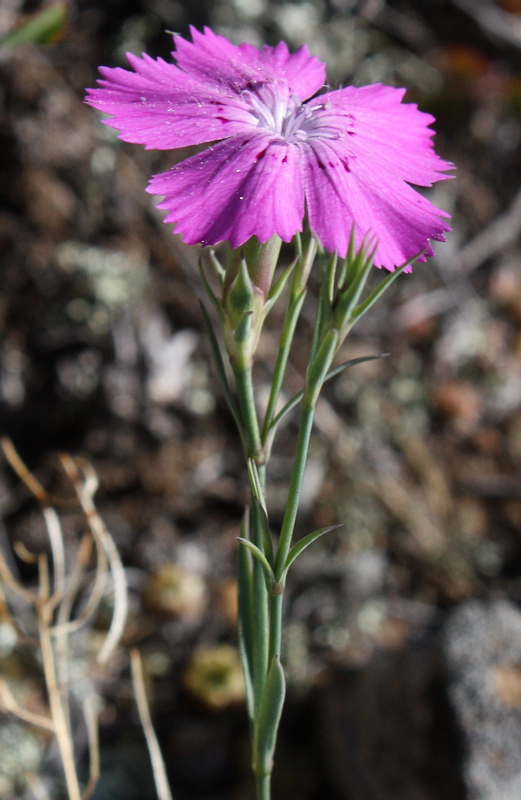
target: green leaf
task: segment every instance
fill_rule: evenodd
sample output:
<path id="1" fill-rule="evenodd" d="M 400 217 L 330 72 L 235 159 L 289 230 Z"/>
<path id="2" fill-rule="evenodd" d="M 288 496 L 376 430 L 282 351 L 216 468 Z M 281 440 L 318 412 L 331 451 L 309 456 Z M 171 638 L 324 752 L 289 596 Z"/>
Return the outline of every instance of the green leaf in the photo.
<path id="1" fill-rule="evenodd" d="M 406 268 L 418 258 L 420 257 L 424 251 L 421 251 L 390 274 L 383 280 L 378 285 L 362 303 L 356 307 L 352 314 L 352 319 L 353 321 L 364 315 L 382 295 L 387 289 Z"/>
<path id="2" fill-rule="evenodd" d="M 263 505 L 262 501 L 254 497 L 253 500 L 252 510 L 253 514 L 253 526 L 260 528 L 261 537 L 258 538 L 262 543 L 262 547 L 270 565 L 273 563 L 273 543 L 267 513 Z M 271 588 L 268 584 L 268 591 Z"/>
<path id="3" fill-rule="evenodd" d="M 43 44 L 51 43 L 57 40 L 63 35 L 69 16 L 68 7 L 65 2 L 55 2 L 33 14 L 17 28 L 0 40 L 0 49 L 13 48 L 24 43 Z"/>
<path id="4" fill-rule="evenodd" d="M 223 309 L 221 301 L 215 294 L 206 276 L 203 265 L 203 254 L 201 254 L 198 261 L 199 272 L 201 277 L 206 294 L 216 309 L 221 323 L 223 319 Z"/>
<path id="5" fill-rule="evenodd" d="M 243 445 L 246 446 L 246 440 L 239 413 L 231 392 L 224 364 L 216 335 L 209 315 L 202 301 L 200 305 L 211 346 L 211 350 L 216 370 L 220 379 L 222 390 L 231 413 L 234 419 L 242 441 Z"/>
<path id="6" fill-rule="evenodd" d="M 340 294 L 335 311 L 335 318 L 337 327 L 342 330 L 348 325 L 352 318 L 353 311 L 360 298 L 370 273 L 373 266 L 373 262 L 377 247 L 376 245 L 371 249 L 362 245 L 355 259 L 355 265 L 356 275 L 346 290 Z"/>
<path id="7" fill-rule="evenodd" d="M 335 329 L 331 329 L 326 334 L 318 349 L 316 356 L 309 365 L 306 374 L 306 384 L 303 397 L 303 402 L 308 402 L 310 407 L 314 406 L 318 398 L 319 393 L 330 367 L 335 354 L 339 338 L 339 332 Z"/>
<path id="8" fill-rule="evenodd" d="M 240 547 L 238 551 L 238 566 L 237 570 L 238 580 L 238 628 L 239 647 L 244 677 L 248 712 L 251 724 L 253 722 L 254 712 L 253 667 L 254 650 L 253 635 L 254 626 L 252 570 L 249 555 L 247 549 Z M 241 532 L 246 540 L 248 536 L 248 512 L 246 512 L 241 523 Z"/>
<path id="9" fill-rule="evenodd" d="M 345 259 L 343 259 L 341 268 L 338 276 L 337 287 L 339 291 L 342 291 L 351 283 L 355 276 L 357 264 L 355 246 L 355 228 L 353 224 L 351 231 L 347 255 Z"/>
<path id="10" fill-rule="evenodd" d="M 205 251 L 208 256 L 213 269 L 216 276 L 219 281 L 221 287 L 223 286 L 225 275 L 225 270 L 221 264 L 215 253 L 214 249 L 209 249 Z"/>
<path id="11" fill-rule="evenodd" d="M 325 382 L 330 380 L 343 372 L 347 369 L 351 367 L 362 363 L 380 359 L 382 358 L 386 358 L 390 355 L 387 353 L 374 355 L 371 356 L 360 357 L 346 361 L 329 371 L 325 379 Z"/>
<path id="12" fill-rule="evenodd" d="M 340 374 L 347 369 L 358 364 L 387 357 L 388 353 L 364 357 L 360 357 L 346 361 L 329 371 L 325 378 L 324 383 L 330 380 Z M 291 398 L 284 406 L 273 420 L 270 426 L 270 430 L 276 428 L 281 421 L 302 399 L 305 391 L 302 390 Z"/>
<path id="13" fill-rule="evenodd" d="M 327 287 L 327 294 L 330 305 L 333 303 L 335 292 L 335 281 L 338 257 L 336 252 L 334 253 L 327 262 L 324 275 L 325 280 L 325 284 Z"/>
<path id="14" fill-rule="evenodd" d="M 281 578 L 283 581 L 291 565 L 295 560 L 309 545 L 322 536 L 331 531 L 344 526 L 341 524 L 337 524 L 319 529 L 305 536 L 290 549 Z"/>
<path id="15" fill-rule="evenodd" d="M 293 242 L 298 259 L 302 256 L 303 249 L 302 242 L 302 237 L 301 235 L 298 231 L 293 238 Z"/>
<path id="16" fill-rule="evenodd" d="M 323 274 L 319 295 L 316 313 L 311 346 L 310 350 L 309 363 L 314 359 L 318 350 L 319 343 L 321 340 L 326 321 L 330 319 L 331 315 L 331 306 L 327 292 L 327 277 Z"/>
<path id="17" fill-rule="evenodd" d="M 255 461 L 251 457 L 247 461 L 247 467 L 250 483 L 250 485 L 253 497 L 258 499 L 265 509 L 265 503 L 260 479 Z"/>
<path id="18" fill-rule="evenodd" d="M 281 294 L 299 258 L 295 258 L 283 272 L 271 289 L 268 295 L 264 308 L 264 318 L 265 318 Z"/>
<path id="19" fill-rule="evenodd" d="M 278 655 L 275 655 L 270 666 L 262 694 L 258 710 L 254 735 L 254 770 L 257 776 L 264 776 L 271 773 L 277 735 L 285 697 L 285 682 L 284 673 Z"/>
<path id="20" fill-rule="evenodd" d="M 275 577 L 271 566 L 263 552 L 252 542 L 248 539 L 241 537 L 237 537 L 237 540 L 247 548 L 257 560 L 262 567 L 265 575 L 267 587 L 271 587 L 275 581 Z"/>

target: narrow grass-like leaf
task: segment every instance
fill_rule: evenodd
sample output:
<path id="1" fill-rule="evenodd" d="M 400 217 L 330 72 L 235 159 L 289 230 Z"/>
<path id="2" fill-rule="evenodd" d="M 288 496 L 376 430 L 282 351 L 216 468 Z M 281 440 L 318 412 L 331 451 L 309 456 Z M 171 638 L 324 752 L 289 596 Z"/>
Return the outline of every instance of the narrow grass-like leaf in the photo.
<path id="1" fill-rule="evenodd" d="M 252 510 L 253 514 L 253 519 L 252 523 L 260 528 L 261 535 L 261 539 L 263 546 L 263 550 L 269 563 L 273 565 L 273 543 L 267 513 L 261 501 L 256 498 L 253 498 Z"/>
<path id="2" fill-rule="evenodd" d="M 338 277 L 337 287 L 339 291 L 343 291 L 348 284 L 350 283 L 354 276 L 356 265 L 355 238 L 355 229 L 353 224 L 351 231 L 347 257 L 343 259 L 342 266 L 339 272 Z"/>
<path id="3" fill-rule="evenodd" d="M 352 314 L 352 319 L 353 321 L 364 315 L 382 295 L 387 289 L 396 279 L 400 275 L 401 275 L 408 266 L 421 256 L 424 251 L 421 251 L 390 274 L 378 284 L 378 285 L 361 304 L 356 307 Z"/>
<path id="4" fill-rule="evenodd" d="M 354 310 L 359 300 L 373 266 L 374 257 L 377 248 L 376 244 L 370 252 L 368 249 L 361 249 L 356 259 L 358 264 L 356 277 L 345 291 L 340 295 L 336 310 L 336 323 L 338 327 L 342 329 L 350 322 Z"/>
<path id="5" fill-rule="evenodd" d="M 347 369 L 358 364 L 387 357 L 389 354 L 381 354 L 371 356 L 355 358 L 344 362 L 328 372 L 324 381 L 324 383 L 330 380 L 343 372 Z M 295 408 L 302 399 L 304 391 L 302 390 L 291 398 L 284 406 L 274 419 L 269 430 L 276 428 L 283 418 L 291 411 Z"/>
<path id="6" fill-rule="evenodd" d="M 239 645 L 244 677 L 248 712 L 251 725 L 253 721 L 254 709 L 253 673 L 254 655 L 254 643 L 253 638 L 254 634 L 253 587 L 250 557 L 247 548 L 240 547 L 238 551 L 238 611 L 239 633 Z M 246 511 L 241 526 L 241 533 L 244 539 L 248 539 L 248 511 Z"/>
<path id="7" fill-rule="evenodd" d="M 270 666 L 263 691 L 256 721 L 254 740 L 254 770 L 258 776 L 271 773 L 273 756 L 275 749 L 277 733 L 283 707 L 285 695 L 285 681 L 284 674 L 279 657 L 275 655 Z"/>
<path id="8" fill-rule="evenodd" d="M 302 255 L 303 248 L 302 243 L 302 238 L 301 234 L 298 232 L 294 235 L 293 241 L 297 255 L 300 258 Z"/>
<path id="9" fill-rule="evenodd" d="M 239 413 L 231 392 L 224 364 L 216 335 L 209 315 L 202 301 L 200 304 L 211 347 L 211 351 L 213 358 L 216 370 L 220 379 L 222 389 L 229 408 L 237 426 L 241 439 L 244 445 L 246 440 Z"/>
<path id="10" fill-rule="evenodd" d="M 297 262 L 298 258 L 295 258 L 288 266 L 272 287 L 268 295 L 264 308 L 264 318 L 265 318 L 281 294 Z"/>
<path id="11" fill-rule="evenodd" d="M 328 261 L 325 270 L 325 275 L 328 299 L 330 304 L 333 303 L 335 292 L 335 281 L 338 257 L 335 252 Z"/>
<path id="12" fill-rule="evenodd" d="M 267 457 L 269 457 L 273 440 L 270 430 L 271 422 L 274 416 L 286 370 L 290 350 L 299 316 L 306 294 L 306 289 L 303 289 L 290 299 L 286 313 L 280 340 L 278 352 L 270 390 L 270 394 L 262 427 L 262 442 Z"/>
<path id="13" fill-rule="evenodd" d="M 203 286 L 205 290 L 207 296 L 214 306 L 218 314 L 221 322 L 223 318 L 223 311 L 222 304 L 218 297 L 215 294 L 207 278 L 204 270 L 203 261 L 203 254 L 201 254 L 198 261 L 199 272 L 202 280 Z"/>
<path id="14" fill-rule="evenodd" d="M 223 286 L 225 275 L 225 271 L 215 253 L 214 249 L 210 249 L 206 251 L 214 272 L 218 279 L 221 287 Z"/>
<path id="15" fill-rule="evenodd" d="M 273 570 L 264 553 L 254 543 L 247 539 L 241 537 L 237 537 L 237 540 L 247 548 L 262 566 L 266 579 L 267 587 L 271 587 L 275 580 Z"/>
<path id="16" fill-rule="evenodd" d="M 247 467 L 251 490 L 253 497 L 257 499 L 261 504 L 264 509 L 265 507 L 265 503 L 262 485 L 260 480 L 256 463 L 251 457 L 247 461 Z"/>
<path id="17" fill-rule="evenodd" d="M 325 321 L 331 314 L 331 307 L 327 293 L 327 282 L 323 273 L 322 280 L 315 317 L 315 321 L 309 359 L 310 364 L 316 355 L 322 336 Z"/>
<path id="18" fill-rule="evenodd" d="M 281 579 L 283 580 L 290 566 L 301 553 L 313 542 L 328 532 L 335 530 L 344 526 L 341 524 L 335 524 L 337 525 L 328 526 L 317 530 L 305 536 L 293 546 L 290 550 L 286 561 Z"/>
<path id="19" fill-rule="evenodd" d="M 310 406 L 314 406 L 318 398 L 319 393 L 331 365 L 338 344 L 339 336 L 339 332 L 335 329 L 331 329 L 327 333 L 319 347 L 316 355 L 308 367 L 306 375 L 306 385 L 303 397 L 303 401 L 308 402 Z"/>
<path id="20" fill-rule="evenodd" d="M 340 374 L 350 367 L 363 363 L 388 357 L 388 352 L 383 354 L 373 355 L 364 357 L 360 357 L 346 361 L 329 371 L 324 382 L 328 381 Z"/>

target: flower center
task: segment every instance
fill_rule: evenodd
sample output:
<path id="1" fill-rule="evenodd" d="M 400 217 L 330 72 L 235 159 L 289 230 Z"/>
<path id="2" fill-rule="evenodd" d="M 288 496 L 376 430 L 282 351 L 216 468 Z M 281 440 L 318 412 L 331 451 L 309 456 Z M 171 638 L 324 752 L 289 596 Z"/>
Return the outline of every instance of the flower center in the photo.
<path id="1" fill-rule="evenodd" d="M 249 108 L 250 115 L 254 118 L 256 126 L 278 136 L 289 142 L 303 142 L 315 134 L 328 138 L 336 138 L 336 134 L 324 127 L 320 115 L 325 107 L 321 105 L 309 106 L 301 102 L 297 96 L 289 95 L 287 85 L 283 83 L 265 83 L 252 86 L 241 93 Z"/>

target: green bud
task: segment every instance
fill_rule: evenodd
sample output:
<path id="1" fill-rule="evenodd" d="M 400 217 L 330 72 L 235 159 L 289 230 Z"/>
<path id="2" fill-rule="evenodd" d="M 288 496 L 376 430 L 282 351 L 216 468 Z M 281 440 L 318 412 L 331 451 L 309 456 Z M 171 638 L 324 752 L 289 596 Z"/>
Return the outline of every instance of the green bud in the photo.
<path id="1" fill-rule="evenodd" d="M 250 365 L 258 343 L 263 320 L 264 296 L 261 290 L 252 282 L 245 259 L 241 258 L 237 272 L 231 284 L 225 290 L 223 300 L 223 325 L 226 347 L 232 361 L 237 365 Z"/>
<path id="2" fill-rule="evenodd" d="M 274 273 L 278 262 L 282 241 L 277 235 L 273 235 L 267 242 L 262 243 L 255 237 L 250 238 L 244 247 L 244 251 L 249 268 L 251 277 L 254 284 L 262 293 L 266 300 L 270 291 Z"/>

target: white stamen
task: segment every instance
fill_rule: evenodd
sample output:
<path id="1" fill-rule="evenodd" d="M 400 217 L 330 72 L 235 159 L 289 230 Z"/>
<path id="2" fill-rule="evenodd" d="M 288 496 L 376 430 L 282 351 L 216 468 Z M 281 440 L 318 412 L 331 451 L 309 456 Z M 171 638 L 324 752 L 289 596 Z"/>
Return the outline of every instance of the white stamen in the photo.
<path id="1" fill-rule="evenodd" d="M 302 104 L 296 95 L 288 96 L 287 85 L 278 83 L 264 83 L 253 89 L 243 90 L 242 95 L 249 107 L 254 123 L 257 127 L 279 136 L 287 142 L 302 142 L 313 136 L 331 139 L 339 138 L 341 132 L 330 126 L 324 118 L 324 113 L 330 105 L 329 103 L 310 105 Z"/>

